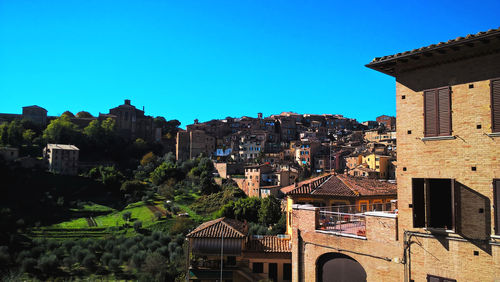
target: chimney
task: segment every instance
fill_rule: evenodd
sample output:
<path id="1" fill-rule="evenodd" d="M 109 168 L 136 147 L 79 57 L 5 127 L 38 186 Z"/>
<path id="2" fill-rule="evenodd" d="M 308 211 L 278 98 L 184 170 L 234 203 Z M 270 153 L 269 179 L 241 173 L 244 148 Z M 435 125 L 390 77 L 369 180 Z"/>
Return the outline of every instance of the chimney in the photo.
<path id="1" fill-rule="evenodd" d="M 262 113 L 258 113 L 258 119 L 262 119 L 263 115 Z"/>
<path id="2" fill-rule="evenodd" d="M 197 120 L 196 118 L 194 121 L 194 124 L 198 124 L 199 122 L 198 118 Z"/>
<path id="3" fill-rule="evenodd" d="M 131 105 L 131 100 L 127 99 L 125 99 L 125 105 Z"/>

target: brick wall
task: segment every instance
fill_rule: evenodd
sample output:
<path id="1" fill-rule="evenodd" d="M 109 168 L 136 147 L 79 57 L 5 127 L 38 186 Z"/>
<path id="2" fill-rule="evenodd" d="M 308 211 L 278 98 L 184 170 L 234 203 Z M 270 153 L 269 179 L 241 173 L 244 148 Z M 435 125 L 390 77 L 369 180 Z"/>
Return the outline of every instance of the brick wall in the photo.
<path id="1" fill-rule="evenodd" d="M 500 253 L 497 239 L 490 239 L 489 235 L 493 233 L 493 197 L 492 180 L 500 177 L 500 163 L 498 159 L 500 152 L 500 137 L 493 138 L 486 135 L 491 132 L 490 97 L 489 79 L 500 76 L 500 54 L 496 54 L 417 70 L 403 74 L 397 80 L 396 91 L 398 129 L 397 133 L 398 147 L 398 166 L 396 171 L 398 180 L 399 234 L 401 239 L 405 230 L 414 231 L 425 235 L 415 237 L 417 244 L 412 244 L 411 265 L 411 278 L 417 281 L 425 281 L 427 273 L 464 281 L 493 281 L 500 278 Z M 436 235 L 420 228 L 413 228 L 413 211 L 409 206 L 412 202 L 412 178 L 453 178 L 459 183 L 461 208 L 461 217 L 458 225 L 461 232 Z M 452 122 L 452 135 L 456 136 L 454 140 L 421 141 L 424 136 L 423 103 L 423 90 L 443 86 L 451 86 Z M 481 241 L 471 239 L 487 239 Z M 476 166 L 476 171 L 471 170 Z"/>

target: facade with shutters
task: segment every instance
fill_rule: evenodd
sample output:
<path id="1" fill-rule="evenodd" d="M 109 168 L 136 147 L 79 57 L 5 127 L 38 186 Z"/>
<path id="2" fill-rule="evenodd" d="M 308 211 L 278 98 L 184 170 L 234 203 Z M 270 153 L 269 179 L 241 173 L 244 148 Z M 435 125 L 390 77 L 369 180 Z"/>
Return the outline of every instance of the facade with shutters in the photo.
<path id="1" fill-rule="evenodd" d="M 500 222 L 499 218 L 500 194 L 500 98 L 500 28 L 394 55 L 376 59 L 366 66 L 396 78 L 398 161 L 397 173 L 398 185 L 398 230 L 404 261 L 404 274 L 407 281 L 495 281 L 500 279 Z"/>

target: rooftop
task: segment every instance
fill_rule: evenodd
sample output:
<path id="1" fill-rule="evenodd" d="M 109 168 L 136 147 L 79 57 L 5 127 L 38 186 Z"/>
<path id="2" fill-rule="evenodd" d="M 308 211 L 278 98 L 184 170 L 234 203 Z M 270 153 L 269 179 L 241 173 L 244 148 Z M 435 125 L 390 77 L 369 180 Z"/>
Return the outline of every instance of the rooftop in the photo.
<path id="1" fill-rule="evenodd" d="M 219 238 L 223 236 L 225 238 L 229 238 L 242 239 L 246 237 L 247 233 L 246 229 L 245 224 L 237 220 L 232 219 L 224 217 L 206 222 L 200 225 L 190 233 L 185 236 L 191 238 Z"/>
<path id="2" fill-rule="evenodd" d="M 286 239 L 280 238 L 276 236 L 265 235 L 263 236 L 256 236 L 250 239 L 246 244 L 245 250 L 249 252 L 271 252 L 276 253 L 291 252 L 291 248 L 290 239 Z"/>
<path id="3" fill-rule="evenodd" d="M 474 34 L 469 34 L 464 37 L 459 37 L 435 44 L 391 55 L 375 58 L 365 66 L 392 76 L 395 76 L 401 67 L 407 67 L 408 63 L 417 64 L 421 64 L 429 58 L 434 58 L 434 60 L 449 60 L 451 56 L 459 53 L 468 56 L 471 48 L 479 48 L 487 50 L 492 48 L 490 42 L 496 42 L 496 47 L 500 41 L 500 28 L 492 29 Z"/>
<path id="4" fill-rule="evenodd" d="M 322 177 L 308 183 L 300 183 L 296 188 L 283 190 L 291 186 L 283 188 L 281 191 L 287 195 L 306 195 L 339 196 L 354 197 L 363 196 L 386 195 L 397 195 L 397 185 L 385 181 L 381 181 L 374 179 L 361 178 L 342 175 L 330 175 L 326 177 Z"/>
<path id="5" fill-rule="evenodd" d="M 65 144 L 47 144 L 47 146 L 49 149 L 53 149 L 70 150 L 79 150 L 79 148 L 73 145 Z"/>

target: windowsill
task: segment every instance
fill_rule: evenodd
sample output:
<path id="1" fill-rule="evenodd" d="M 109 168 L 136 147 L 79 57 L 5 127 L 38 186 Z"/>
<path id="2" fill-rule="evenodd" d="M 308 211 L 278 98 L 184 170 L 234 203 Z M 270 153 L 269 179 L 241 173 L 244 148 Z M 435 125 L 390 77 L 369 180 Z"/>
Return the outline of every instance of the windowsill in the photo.
<path id="1" fill-rule="evenodd" d="M 427 227 L 423 229 L 432 233 L 437 233 L 446 234 L 455 233 L 455 231 L 454 230 L 450 230 L 442 228 L 437 228 Z"/>
<path id="2" fill-rule="evenodd" d="M 493 239 L 497 239 L 500 240 L 500 235 L 491 235 L 490 237 Z"/>
<path id="3" fill-rule="evenodd" d="M 492 133 L 488 133 L 487 136 L 490 137 L 500 137 L 500 132 L 496 132 Z"/>
<path id="4" fill-rule="evenodd" d="M 420 139 L 423 141 L 430 141 L 447 140 L 451 140 L 456 139 L 456 136 L 434 136 L 432 137 L 424 137 Z"/>

